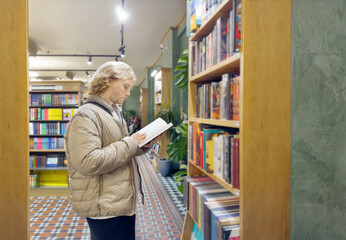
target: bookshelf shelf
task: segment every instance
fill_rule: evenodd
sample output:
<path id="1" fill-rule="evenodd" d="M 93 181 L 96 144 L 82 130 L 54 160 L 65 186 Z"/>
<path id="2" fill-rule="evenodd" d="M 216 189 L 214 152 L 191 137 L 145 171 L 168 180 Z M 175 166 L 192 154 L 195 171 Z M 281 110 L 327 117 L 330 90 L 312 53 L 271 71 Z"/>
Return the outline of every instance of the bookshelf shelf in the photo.
<path id="1" fill-rule="evenodd" d="M 65 153 L 66 149 L 30 149 L 29 152 L 36 153 Z"/>
<path id="2" fill-rule="evenodd" d="M 194 170 L 190 170 L 194 173 L 198 172 L 199 171 L 200 173 L 195 175 L 201 175 L 201 172 L 203 175 L 207 175 L 211 178 L 216 182 L 235 195 L 239 196 L 240 195 L 240 191 L 237 189 L 235 189 L 229 184 L 222 179 L 215 175 L 211 173 L 207 173 L 206 171 L 202 169 L 198 166 L 196 166 L 190 159 L 189 162 L 189 167 L 191 168 L 195 168 Z"/>
<path id="3" fill-rule="evenodd" d="M 59 167 L 57 168 L 30 168 L 30 170 L 35 171 L 54 171 L 52 170 L 57 171 L 65 171 L 69 169 L 66 167 Z"/>
<path id="4" fill-rule="evenodd" d="M 64 137 L 64 135 L 60 134 L 53 134 L 55 135 L 49 134 L 35 134 L 33 135 L 29 135 L 29 137 Z"/>
<path id="5" fill-rule="evenodd" d="M 29 122 L 68 122 L 71 120 L 29 120 Z"/>
<path id="6" fill-rule="evenodd" d="M 291 1 L 275 1 L 265 0 L 261 1 L 241 0 L 224 0 L 190 38 L 188 115 L 189 123 L 189 158 L 194 157 L 194 162 L 190 159 L 187 168 L 187 176 L 194 176 L 207 175 L 227 190 L 239 196 L 239 207 L 240 219 L 239 228 L 241 240 L 264 239 L 290 240 L 290 101 L 291 17 Z M 216 129 L 220 127 L 230 128 L 230 132 L 239 132 L 236 138 L 239 143 L 239 151 L 230 152 L 230 163 L 234 163 L 232 154 L 236 154 L 235 158 L 240 160 L 235 169 L 239 175 L 239 181 L 232 182 L 236 188 L 219 177 L 205 171 L 205 161 L 202 168 L 193 164 L 201 160 L 196 157 L 199 150 L 206 150 L 199 143 L 202 138 L 205 144 L 206 129 Z M 203 101 L 219 95 L 208 95 L 218 91 L 216 87 L 211 91 L 214 82 L 223 80 L 222 75 L 231 73 L 239 75 L 230 75 L 234 81 L 228 82 L 231 94 L 235 94 L 232 103 L 233 110 L 231 119 L 240 119 L 237 121 L 199 118 L 195 116 L 204 116 L 208 117 L 212 114 L 202 114 L 200 110 L 210 113 L 208 107 L 216 102 Z M 240 52 L 218 63 L 221 47 L 217 49 L 224 41 L 218 33 L 224 25 L 217 25 L 224 20 L 217 19 L 227 16 L 234 16 L 231 11 L 241 18 L 240 31 L 231 33 L 228 37 L 241 36 Z M 184 223 L 181 240 L 186 240 L 191 238 L 192 233 L 195 222 L 191 214 L 187 211 Z M 209 150 L 214 144 L 214 140 L 212 136 L 209 140 Z M 237 9 L 233 9 L 233 3 L 240 3 Z M 213 42 L 216 35 L 216 49 L 213 48 Z M 201 124 L 201 132 L 195 126 Z M 232 45 L 230 49 L 239 49 Z M 212 54 L 216 51 L 216 57 Z M 203 135 L 197 135 L 203 131 Z M 194 187 L 188 189 L 193 191 Z"/>
<path id="7" fill-rule="evenodd" d="M 214 79 L 222 76 L 223 74 L 228 73 L 239 71 L 240 64 L 240 60 L 241 58 L 239 53 L 236 54 L 217 64 L 204 71 L 193 76 L 190 79 L 191 82 L 201 83 L 202 82 L 207 82 Z"/>
<path id="8" fill-rule="evenodd" d="M 72 104 L 74 105 L 32 105 L 28 107 L 30 108 L 77 108 L 80 106 L 76 105 Z"/>
<path id="9" fill-rule="evenodd" d="M 200 118 L 190 117 L 189 120 L 190 122 L 194 122 L 199 123 L 212 125 L 226 127 L 235 128 L 239 128 L 240 126 L 240 122 L 238 121 L 225 120 L 209 119 Z"/>
<path id="10" fill-rule="evenodd" d="M 74 113 L 83 103 L 84 85 L 83 81 L 33 81 L 29 82 L 29 126 L 30 133 L 29 138 L 30 170 L 31 172 L 30 183 L 38 181 L 41 186 L 37 189 L 51 188 L 49 189 L 68 188 L 68 173 L 65 161 L 64 137 L 64 133 L 66 130 L 69 120 L 62 119 L 70 119 Z M 50 133 L 58 133 L 56 134 L 37 134 L 41 132 Z M 34 147 L 39 148 L 56 148 L 54 149 L 33 149 Z M 30 120 L 31 119 L 40 119 L 38 120 Z"/>

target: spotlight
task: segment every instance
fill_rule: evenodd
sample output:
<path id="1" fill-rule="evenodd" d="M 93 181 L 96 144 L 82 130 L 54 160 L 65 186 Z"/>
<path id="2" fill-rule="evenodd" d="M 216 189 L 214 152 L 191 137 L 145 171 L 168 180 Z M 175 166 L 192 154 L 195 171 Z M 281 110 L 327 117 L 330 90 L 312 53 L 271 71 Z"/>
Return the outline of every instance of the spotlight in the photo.
<path id="1" fill-rule="evenodd" d="M 89 60 L 88 60 L 87 64 L 90 65 L 92 64 L 92 60 L 91 56 L 89 56 Z"/>
<path id="2" fill-rule="evenodd" d="M 90 75 L 87 70 L 86 73 L 87 77 L 90 77 Z"/>
<path id="3" fill-rule="evenodd" d="M 124 45 L 122 45 L 118 50 L 119 52 L 123 52 L 126 46 Z"/>
<path id="4" fill-rule="evenodd" d="M 121 23 L 124 23 L 125 21 L 128 17 L 127 11 L 126 13 L 123 8 L 124 7 L 118 6 L 117 6 L 116 10 L 118 18 Z"/>
<path id="5" fill-rule="evenodd" d="M 125 56 L 125 54 L 124 49 L 121 53 L 121 57 L 124 58 Z"/>
<path id="6" fill-rule="evenodd" d="M 153 72 L 151 73 L 151 77 L 155 77 L 156 75 L 157 73 L 158 75 L 158 71 L 161 67 L 162 66 L 159 65 L 155 66 Z"/>

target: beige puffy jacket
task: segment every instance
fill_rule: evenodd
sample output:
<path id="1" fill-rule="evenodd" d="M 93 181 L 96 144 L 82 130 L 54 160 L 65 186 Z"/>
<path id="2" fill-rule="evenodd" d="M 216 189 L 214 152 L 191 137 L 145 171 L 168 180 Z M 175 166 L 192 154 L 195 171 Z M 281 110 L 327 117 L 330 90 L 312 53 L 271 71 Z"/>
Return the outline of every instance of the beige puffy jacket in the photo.
<path id="1" fill-rule="evenodd" d="M 112 116 L 101 107 L 88 103 L 80 107 L 77 112 L 72 118 L 69 124 L 65 135 L 66 155 L 68 161 L 69 175 L 69 186 L 72 204 L 73 208 L 78 215 L 84 217 L 130 216 L 136 213 L 136 209 L 137 195 L 139 186 L 137 166 L 134 157 L 145 153 L 138 146 L 137 142 L 133 138 L 129 137 L 125 121 L 121 119 Z M 115 106 L 111 106 L 98 96 L 94 95 L 90 95 L 87 101 L 93 101 L 102 105 L 111 111 L 118 111 L 118 115 L 121 116 L 119 108 Z"/>

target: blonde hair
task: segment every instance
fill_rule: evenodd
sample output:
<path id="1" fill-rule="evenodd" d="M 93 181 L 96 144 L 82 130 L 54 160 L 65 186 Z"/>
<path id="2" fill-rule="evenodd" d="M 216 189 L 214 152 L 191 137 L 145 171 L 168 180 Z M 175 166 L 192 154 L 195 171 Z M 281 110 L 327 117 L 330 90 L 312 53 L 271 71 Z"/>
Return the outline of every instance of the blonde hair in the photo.
<path id="1" fill-rule="evenodd" d="M 111 61 L 109 61 L 100 66 L 95 73 L 92 78 L 90 86 L 89 94 L 96 95 L 98 95 L 102 93 L 109 85 L 111 80 L 115 80 L 122 79 L 131 82 L 131 84 L 135 84 L 136 80 L 136 79 L 133 68 L 127 64 L 123 62 Z"/>

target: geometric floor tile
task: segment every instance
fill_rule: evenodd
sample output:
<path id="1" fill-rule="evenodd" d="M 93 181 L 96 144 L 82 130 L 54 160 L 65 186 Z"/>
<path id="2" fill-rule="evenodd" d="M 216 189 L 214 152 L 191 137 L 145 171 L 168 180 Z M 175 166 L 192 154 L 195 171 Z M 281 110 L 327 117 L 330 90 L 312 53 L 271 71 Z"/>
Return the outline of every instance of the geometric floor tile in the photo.
<path id="1" fill-rule="evenodd" d="M 145 197 L 145 204 L 138 202 L 137 206 L 136 225 L 136 240 L 157 239 L 180 239 L 182 229 L 184 212 L 181 207 L 182 201 L 182 195 L 177 191 L 172 178 L 164 178 L 154 172 L 145 154 L 137 158 L 143 181 L 143 190 Z M 30 239 L 34 240 L 39 239 L 43 239 L 66 240 L 64 239 L 83 240 L 90 239 L 89 228 L 85 219 L 76 215 L 72 208 L 68 197 L 30 197 Z"/>

